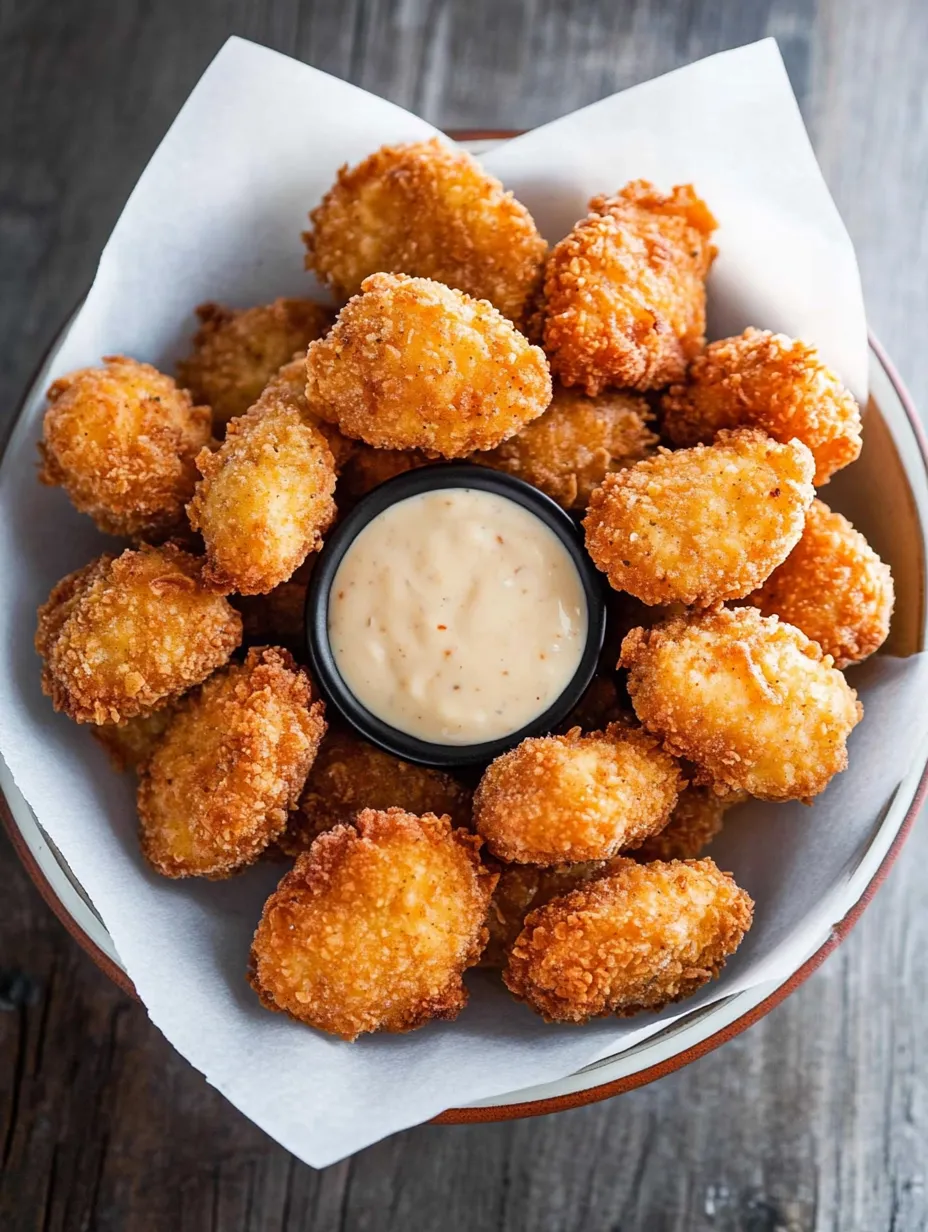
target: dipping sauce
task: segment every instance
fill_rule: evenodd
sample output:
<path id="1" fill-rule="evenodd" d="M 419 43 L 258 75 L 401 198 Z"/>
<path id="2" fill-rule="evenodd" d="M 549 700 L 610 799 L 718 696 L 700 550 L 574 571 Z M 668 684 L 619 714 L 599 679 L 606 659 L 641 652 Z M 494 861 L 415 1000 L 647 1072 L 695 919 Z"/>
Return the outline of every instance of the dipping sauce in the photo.
<path id="1" fill-rule="evenodd" d="M 587 602 L 578 569 L 557 535 L 528 509 L 491 491 L 446 487 L 400 500 L 369 522 L 346 551 L 333 580 L 328 607 L 329 642 L 341 678 L 362 705 L 387 724 L 417 738 L 437 744 L 464 745 L 496 740 L 521 729 L 544 713 L 567 687 L 579 667 L 588 635 Z"/>

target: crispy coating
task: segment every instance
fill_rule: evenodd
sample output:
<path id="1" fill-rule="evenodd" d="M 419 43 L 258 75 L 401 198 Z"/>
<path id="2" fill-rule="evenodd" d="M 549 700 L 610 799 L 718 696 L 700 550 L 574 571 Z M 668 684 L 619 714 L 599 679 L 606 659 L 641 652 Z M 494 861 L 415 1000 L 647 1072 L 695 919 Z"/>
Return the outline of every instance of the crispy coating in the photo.
<path id="1" fill-rule="evenodd" d="M 677 445 L 687 446 L 710 442 L 720 429 L 748 426 L 760 428 L 782 443 L 797 438 L 812 451 L 816 466 L 814 485 L 823 486 L 836 471 L 857 459 L 861 448 L 861 419 L 858 405 L 834 372 L 824 364 L 813 346 L 766 330 L 747 328 L 742 335 L 713 342 L 689 367 L 686 383 L 673 385 L 662 400 L 662 430 Z"/>
<path id="2" fill-rule="evenodd" d="M 469 827 L 471 819 L 471 792 L 451 776 L 440 771 L 408 763 L 360 739 L 345 729 L 335 729 L 328 732 L 308 778 L 297 809 L 290 817 L 279 844 L 288 855 L 295 856 L 308 849 L 317 835 L 339 824 L 351 823 L 362 809 L 383 810 L 396 806 L 415 815 L 430 813 L 450 816 L 453 825 Z"/>
<path id="3" fill-rule="evenodd" d="M 137 769 L 148 761 L 171 722 L 176 712 L 176 704 L 170 703 L 146 715 L 142 715 L 120 724 L 110 723 L 92 727 L 91 734 L 106 751 L 114 768 L 121 772 Z"/>
<path id="4" fill-rule="evenodd" d="M 418 450 L 379 449 L 356 441 L 356 447 L 340 475 L 335 495 L 340 513 L 353 508 L 362 498 L 381 484 L 398 475 L 429 464 L 435 460 Z"/>
<path id="5" fill-rule="evenodd" d="M 894 604 L 894 587 L 890 569 L 848 520 L 816 499 L 807 514 L 804 532 L 795 549 L 750 599 L 765 615 L 776 615 L 798 628 L 834 658 L 836 667 L 842 668 L 866 658 L 880 647 L 887 637 Z"/>
<path id="6" fill-rule="evenodd" d="M 502 977 L 513 994 L 550 1022 L 581 1022 L 612 1014 L 622 1018 L 646 1011 L 657 1011 L 688 996 L 721 973 L 727 958 L 738 948 L 753 919 L 752 898 L 710 860 L 643 863 L 620 861 L 605 875 L 532 911 L 512 949 Z"/>
<path id="7" fill-rule="evenodd" d="M 213 676 L 200 690 L 185 700 L 142 772 L 138 793 L 141 845 L 145 857 L 156 871 L 172 879 L 193 876 L 221 879 L 252 863 L 285 828 L 288 812 L 294 808 L 325 731 L 324 704 L 314 700 L 309 678 L 284 649 L 263 648 L 250 650 L 243 664 L 233 664 Z"/>
<path id="8" fill-rule="evenodd" d="M 242 638 L 241 619 L 225 599 L 209 591 L 202 582 L 202 561 L 169 542 L 157 549 L 145 545 L 114 558 L 106 554 L 60 581 L 39 609 L 35 648 L 43 659 L 42 687 L 55 706 L 79 722 L 118 723 L 152 711 L 199 683 L 225 663 Z"/>
<path id="9" fill-rule="evenodd" d="M 806 511 L 814 497 L 812 482 L 814 464 L 809 450 L 797 440 L 782 445 L 756 429 L 721 432 L 713 445 L 672 452 L 666 450 L 621 472 L 608 475 L 593 495 L 585 523 L 587 549 L 595 565 L 607 574 L 610 584 L 651 605 L 680 603 L 704 607 L 750 594 L 786 557 L 801 537 Z"/>
<path id="10" fill-rule="evenodd" d="M 622 469 L 650 455 L 659 438 L 646 426 L 653 418 L 645 400 L 636 395 L 614 390 L 591 399 L 575 389 L 555 385 L 552 403 L 544 414 L 494 450 L 475 454 L 472 461 L 509 473 L 539 488 L 566 510 L 582 510 L 588 506 L 593 490 L 601 484 L 606 474 Z"/>
<path id="11" fill-rule="evenodd" d="M 207 560 L 203 573 L 205 582 L 222 593 L 265 594 L 288 579 L 309 554 L 322 548 L 322 536 L 334 519 L 335 462 L 323 435 L 303 420 L 297 410 L 287 401 L 268 401 L 229 423 L 225 440 L 216 453 L 204 449 L 196 459 L 202 477 L 187 508 L 191 526 L 203 534 Z"/>
<path id="12" fill-rule="evenodd" d="M 680 793 L 676 806 L 664 828 L 627 853 L 640 862 L 696 859 L 722 829 L 724 812 L 739 800 L 738 796 L 721 796 L 710 788 L 690 786 Z"/>
<path id="13" fill-rule="evenodd" d="M 747 607 L 674 617 L 648 630 L 633 630 L 624 640 L 620 665 L 629 668 L 628 687 L 636 713 L 646 728 L 661 738 L 665 748 L 697 765 L 696 783 L 740 790 L 766 800 L 812 799 L 847 765 L 846 739 L 864 713 L 856 695 L 828 656 L 799 630 Z"/>
<path id="14" fill-rule="evenodd" d="M 192 353 L 176 365 L 180 381 L 189 388 L 197 400 L 206 402 L 212 409 L 217 433 L 232 419 L 243 414 L 252 406 L 275 373 L 299 351 L 305 351 L 308 344 L 326 333 L 332 322 L 332 311 L 310 300 L 291 298 L 242 310 L 230 309 L 214 303 L 201 304 L 196 310 L 201 325 L 194 337 Z"/>
<path id="15" fill-rule="evenodd" d="M 462 829 L 453 830 L 449 818 L 426 814 L 420 818 L 394 807 L 385 811 L 362 810 L 354 826 L 339 826 L 319 836 L 268 900 L 253 941 L 250 980 L 264 1005 L 349 1041 L 368 1031 L 405 1032 L 434 1019 L 454 1019 L 468 1000 L 461 973 L 477 962 L 488 938 L 484 920 L 497 877 L 482 865 L 479 854 L 480 840 Z"/>
<path id="16" fill-rule="evenodd" d="M 378 448 L 420 449 L 431 456 L 464 457 L 478 449 L 491 449 L 543 413 L 551 399 L 551 379 L 543 352 L 532 345 L 487 301 L 477 300 L 431 280 L 378 273 L 364 280 L 360 293 L 343 308 L 328 338 L 312 343 L 307 352 L 307 398 L 312 409 L 344 433 Z"/>
<path id="17" fill-rule="evenodd" d="M 312 411 L 306 398 L 305 348 L 300 351 L 274 375 L 264 388 L 254 407 L 265 408 L 269 406 L 290 405 L 297 411 L 304 422 L 322 433 L 333 456 L 336 472 L 340 472 L 354 452 L 360 448 L 358 443 L 342 435 L 336 426 L 325 421 Z"/>
<path id="18" fill-rule="evenodd" d="M 343 299 L 356 294 L 365 278 L 380 271 L 430 278 L 478 298 L 490 301 L 506 317 L 520 325 L 540 280 L 547 247 L 527 210 L 467 153 L 436 138 L 425 142 L 382 148 L 353 168 L 341 167 L 337 182 L 310 216 L 312 229 L 304 234 L 307 250 L 306 265 Z"/>
<path id="19" fill-rule="evenodd" d="M 683 783 L 676 760 L 661 750 L 658 741 L 640 729 L 613 722 L 604 731 L 583 735 L 577 727 L 565 735 L 530 738 L 495 760 L 484 773 L 474 796 L 474 824 L 492 854 L 509 862 L 548 865 L 603 859 L 659 830 L 666 823 Z"/>
<path id="20" fill-rule="evenodd" d="M 609 385 L 648 391 L 682 378 L 688 362 L 702 349 L 705 330 L 705 279 L 716 251 L 709 241 L 717 222 L 689 184 L 663 194 L 645 181 L 630 182 L 616 196 L 593 198 L 589 215 L 555 246 L 546 264 L 541 312 L 543 343 L 553 371 L 566 386 L 580 385 L 593 397 Z"/>
<path id="21" fill-rule="evenodd" d="M 56 380 L 48 390 L 49 407 L 44 416 L 40 481 L 64 488 L 78 511 L 89 514 L 103 532 L 119 536 L 160 540 L 185 523 L 184 506 L 192 494 L 196 476 L 194 457 L 211 438 L 211 412 L 207 406 L 194 406 L 189 393 L 152 366 L 123 356 L 106 356 L 103 367 L 78 370 Z"/>

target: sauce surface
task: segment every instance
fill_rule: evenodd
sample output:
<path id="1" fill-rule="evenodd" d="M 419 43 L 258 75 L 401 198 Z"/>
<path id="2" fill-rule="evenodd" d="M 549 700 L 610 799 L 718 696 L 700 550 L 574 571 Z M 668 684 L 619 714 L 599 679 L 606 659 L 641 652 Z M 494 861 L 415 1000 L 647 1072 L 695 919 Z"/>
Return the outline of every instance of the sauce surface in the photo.
<path id="1" fill-rule="evenodd" d="M 450 488 L 415 495 L 386 508 L 363 529 L 345 553 L 332 583 L 328 613 L 329 639 L 339 673 L 349 689 L 368 710 L 392 727 L 432 743 L 456 745 L 496 740 L 520 729 L 547 710 L 566 688 L 579 666 L 588 633 L 587 603 L 578 570 L 560 539 L 535 515 L 512 500 L 480 489 Z"/>

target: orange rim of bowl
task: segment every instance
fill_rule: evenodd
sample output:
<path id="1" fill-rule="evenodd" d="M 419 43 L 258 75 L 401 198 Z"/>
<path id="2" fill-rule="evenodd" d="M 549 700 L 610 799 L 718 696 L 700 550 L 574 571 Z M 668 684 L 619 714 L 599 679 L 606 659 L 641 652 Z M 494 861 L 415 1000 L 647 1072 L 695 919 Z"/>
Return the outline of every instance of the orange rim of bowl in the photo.
<path id="1" fill-rule="evenodd" d="M 431 1124 L 446 1125 L 484 1123 L 539 1116 L 581 1107 L 641 1087 L 678 1070 L 721 1046 L 758 1022 L 806 981 L 848 935 L 886 878 L 912 828 L 928 793 L 928 766 L 926 762 L 914 796 L 896 836 L 874 876 L 854 906 L 834 928 L 825 943 L 773 993 L 724 1028 L 663 1061 L 623 1077 L 578 1091 L 543 1099 L 475 1108 L 450 1108 L 433 1118 Z M 4 794 L 0 790 L 0 819 L 24 868 L 43 899 L 73 939 L 120 989 L 142 1004 L 131 978 L 83 931 L 61 901 L 33 855 L 15 821 Z M 926 472 L 928 474 L 928 438 L 902 379 L 881 344 L 871 333 L 868 340 L 898 397 L 914 434 Z M 523 130 L 464 129 L 450 130 L 447 135 L 456 141 L 503 140 L 518 136 Z M 36 377 L 61 336 L 60 330 L 36 365 Z M 10 424 L 9 432 L 18 421 L 23 404 Z M 31 390 L 35 382 L 35 376 L 26 387 Z"/>

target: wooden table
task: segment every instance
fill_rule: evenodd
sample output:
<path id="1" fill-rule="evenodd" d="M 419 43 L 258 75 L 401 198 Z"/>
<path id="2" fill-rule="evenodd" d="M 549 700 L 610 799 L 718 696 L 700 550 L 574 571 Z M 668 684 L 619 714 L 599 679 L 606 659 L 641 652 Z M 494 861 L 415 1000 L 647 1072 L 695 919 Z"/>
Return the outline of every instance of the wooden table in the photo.
<path id="1" fill-rule="evenodd" d="M 652 1087 L 572 1113 L 497 1126 L 413 1129 L 319 1173 L 297 1162 L 223 1101 L 69 940 L 0 838 L 0 1229 L 51 1232 L 394 1230 L 679 1230 L 897 1232 L 928 1228 L 928 879 L 928 827 L 922 825 L 854 935 L 802 989 L 745 1036 Z M 95 260 L 138 174 L 211 56 L 233 31 L 280 49 L 417 111 L 440 126 L 529 126 L 714 51 L 770 34 L 777 35 L 825 173 L 858 248 L 871 321 L 923 406 L 928 406 L 928 7 L 923 0 L 522 0 L 322 0 L 94 0 L 0 0 L 0 407 L 8 414 L 45 345 L 92 276 Z"/>

